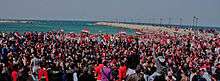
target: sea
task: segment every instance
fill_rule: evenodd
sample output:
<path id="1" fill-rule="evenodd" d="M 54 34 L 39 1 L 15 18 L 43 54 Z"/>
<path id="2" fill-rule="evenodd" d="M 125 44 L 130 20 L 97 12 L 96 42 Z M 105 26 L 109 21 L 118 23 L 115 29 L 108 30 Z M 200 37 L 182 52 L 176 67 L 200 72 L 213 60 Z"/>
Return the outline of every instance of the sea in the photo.
<path id="1" fill-rule="evenodd" d="M 81 31 L 82 30 L 86 28 L 89 29 L 90 33 L 94 34 L 98 33 L 109 34 L 115 34 L 121 31 L 125 31 L 127 34 L 131 35 L 135 33 L 135 31 L 131 29 L 120 28 L 116 27 L 107 26 L 103 26 L 93 25 L 97 22 L 85 21 L 49 21 L 44 20 L 40 21 L 36 21 L 18 22 L 12 22 L 0 23 L 0 32 L 18 32 L 22 33 L 27 32 L 46 32 L 51 31 L 64 30 L 65 33 L 73 32 L 74 33 L 80 33 Z"/>
<path id="2" fill-rule="evenodd" d="M 63 21 L 45 20 L 34 20 L 30 21 L 25 21 L 7 22 L 0 22 L 0 32 L 18 32 L 22 33 L 27 32 L 46 32 L 51 31 L 64 30 L 65 33 L 73 32 L 74 33 L 80 33 L 81 31 L 82 30 L 86 28 L 90 30 L 90 33 L 94 34 L 98 33 L 109 34 L 115 34 L 121 31 L 123 31 L 130 35 L 131 35 L 135 34 L 135 30 L 122 28 L 109 26 L 103 26 L 95 25 L 96 22 L 90 21 Z M 186 28 L 203 29 L 214 29 L 219 32 L 220 31 L 220 27 L 197 27 L 185 26 L 181 26 L 181 28 Z M 148 25 L 150 24 L 134 23 L 127 23 L 130 24 L 137 24 L 144 25 Z"/>

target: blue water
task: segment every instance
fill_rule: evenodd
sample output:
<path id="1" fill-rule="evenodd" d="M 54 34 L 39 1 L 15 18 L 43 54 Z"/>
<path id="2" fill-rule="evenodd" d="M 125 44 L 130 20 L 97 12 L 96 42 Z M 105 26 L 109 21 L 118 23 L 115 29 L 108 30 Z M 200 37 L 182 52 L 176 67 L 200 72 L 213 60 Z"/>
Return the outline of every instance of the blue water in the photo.
<path id="1" fill-rule="evenodd" d="M 35 32 L 33 31 L 43 32 L 54 31 L 58 30 L 63 29 L 65 33 L 72 32 L 78 33 L 82 31 L 81 30 L 85 28 L 85 27 L 89 29 L 91 33 L 99 33 L 101 31 L 103 33 L 114 34 L 119 32 L 120 31 L 125 31 L 129 34 L 134 34 L 134 31 L 130 29 L 124 29 L 115 27 L 105 26 L 100 26 L 94 25 L 94 22 L 82 21 L 31 21 L 33 22 L 25 23 L 0 23 L 0 31 L 3 32 L 13 32 L 17 31 L 22 33 L 28 31 Z"/>
<path id="2" fill-rule="evenodd" d="M 98 26 L 93 24 L 96 22 L 84 21 L 53 21 L 40 20 L 36 21 L 32 21 L 28 23 L 0 23 L 0 32 L 13 32 L 17 31 L 21 33 L 29 31 L 32 32 L 36 32 L 34 31 L 41 32 L 55 31 L 58 30 L 63 29 L 65 33 L 72 32 L 78 33 L 82 31 L 81 30 L 85 28 L 85 27 L 89 29 L 91 33 L 99 33 L 101 31 L 102 33 L 115 34 L 119 32 L 120 31 L 125 31 L 129 34 L 134 34 L 134 30 L 128 29 L 124 29 L 115 27 L 107 26 Z M 202 29 L 217 29 L 215 30 L 220 31 L 220 27 L 197 27 L 185 26 L 181 26 L 181 28 L 185 28 Z M 134 23 L 132 24 L 136 24 L 138 23 Z M 147 25 L 149 25 L 148 23 Z"/>

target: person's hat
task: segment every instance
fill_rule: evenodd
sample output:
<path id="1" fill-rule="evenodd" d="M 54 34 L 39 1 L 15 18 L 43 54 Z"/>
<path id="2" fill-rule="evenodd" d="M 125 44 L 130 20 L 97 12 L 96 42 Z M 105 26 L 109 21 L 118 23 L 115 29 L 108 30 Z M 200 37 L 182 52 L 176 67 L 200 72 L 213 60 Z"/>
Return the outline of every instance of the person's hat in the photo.
<path id="1" fill-rule="evenodd" d="M 165 59 L 161 56 L 158 57 L 158 58 L 160 62 L 165 62 Z"/>

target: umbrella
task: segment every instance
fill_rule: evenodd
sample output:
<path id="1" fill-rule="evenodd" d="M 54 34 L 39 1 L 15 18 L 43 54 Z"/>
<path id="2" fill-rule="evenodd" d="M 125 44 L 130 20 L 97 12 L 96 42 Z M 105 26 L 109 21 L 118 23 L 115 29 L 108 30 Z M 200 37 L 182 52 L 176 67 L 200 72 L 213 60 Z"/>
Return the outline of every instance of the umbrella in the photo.
<path id="1" fill-rule="evenodd" d="M 81 32 L 86 33 L 90 33 L 89 29 L 88 28 L 84 28 Z"/>
<path id="2" fill-rule="evenodd" d="M 117 33 L 120 35 L 124 35 L 128 34 L 124 31 L 121 31 Z"/>
<path id="3" fill-rule="evenodd" d="M 143 35 L 145 33 L 138 31 L 134 32 L 138 35 Z"/>

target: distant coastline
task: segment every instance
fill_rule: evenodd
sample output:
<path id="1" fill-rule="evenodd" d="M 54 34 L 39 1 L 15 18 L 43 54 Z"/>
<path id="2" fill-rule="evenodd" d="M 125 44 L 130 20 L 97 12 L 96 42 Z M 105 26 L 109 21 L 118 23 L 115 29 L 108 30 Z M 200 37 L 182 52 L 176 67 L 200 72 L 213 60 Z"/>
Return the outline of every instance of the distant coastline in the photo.
<path id="1" fill-rule="evenodd" d="M 33 21 L 31 20 L 22 20 L 10 19 L 0 19 L 0 23 L 31 23 Z"/>
<path id="2" fill-rule="evenodd" d="M 185 24 L 184 25 L 172 24 L 165 24 L 153 23 L 149 23 L 145 22 L 147 23 L 140 22 L 142 23 L 138 22 L 127 22 L 113 21 L 100 21 L 96 20 L 98 21 L 83 20 L 50 20 L 36 19 L 0 19 L 0 23 L 30 23 L 36 21 L 59 21 L 57 22 L 62 21 L 69 21 L 69 22 L 73 21 L 92 22 L 92 23 L 103 22 L 118 23 L 132 24 L 145 25 L 160 26 L 165 26 L 166 27 L 171 26 L 182 27 L 187 28 L 191 28 L 194 26 L 187 24 L 189 25 Z M 220 28 L 220 26 L 202 26 L 199 25 L 195 27 L 201 28 L 205 27 L 206 28 Z"/>
<path id="3" fill-rule="evenodd" d="M 149 33 L 158 32 L 162 31 L 167 32 L 171 34 L 175 33 L 184 34 L 193 33 L 195 32 L 189 29 L 181 29 L 183 28 L 178 29 L 178 30 L 177 32 L 175 27 L 171 28 L 169 28 L 162 26 L 145 25 L 133 24 L 121 23 L 107 22 L 98 22 L 96 23 L 95 24 L 95 25 L 99 25 L 110 26 L 116 27 L 125 28 L 136 30 L 141 30 L 141 32 Z"/>

